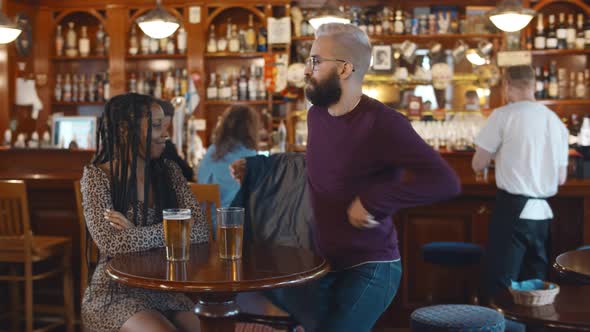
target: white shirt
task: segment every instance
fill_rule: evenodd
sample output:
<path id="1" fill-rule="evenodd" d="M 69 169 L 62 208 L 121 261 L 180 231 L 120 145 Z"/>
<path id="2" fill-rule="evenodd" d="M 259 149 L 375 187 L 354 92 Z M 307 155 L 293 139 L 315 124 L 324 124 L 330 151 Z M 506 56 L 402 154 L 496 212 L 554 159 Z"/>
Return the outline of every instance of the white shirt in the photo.
<path id="1" fill-rule="evenodd" d="M 521 101 L 504 106 L 494 110 L 475 140 L 475 144 L 491 153 L 496 153 L 495 160 L 495 171 L 497 187 L 513 194 L 535 197 L 550 197 L 557 193 L 560 167 L 567 167 L 568 161 L 568 132 L 565 126 L 553 111 L 539 103 L 530 101 Z M 519 217 L 525 219 L 540 220 L 553 218 L 553 213 L 546 200 L 529 199 Z"/>

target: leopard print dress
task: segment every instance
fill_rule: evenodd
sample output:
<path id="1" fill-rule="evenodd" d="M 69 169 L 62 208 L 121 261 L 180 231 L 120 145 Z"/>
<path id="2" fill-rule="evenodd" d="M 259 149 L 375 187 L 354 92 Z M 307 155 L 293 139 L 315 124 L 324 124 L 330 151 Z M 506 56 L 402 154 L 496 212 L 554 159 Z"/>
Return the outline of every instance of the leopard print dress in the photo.
<path id="1" fill-rule="evenodd" d="M 138 227 L 120 231 L 111 226 L 104 218 L 103 212 L 107 209 L 113 209 L 109 176 L 93 164 L 85 167 L 81 181 L 84 215 L 88 229 L 101 254 L 97 266 L 83 298 L 81 314 L 84 327 L 94 332 L 111 331 L 118 331 L 125 322 L 136 313 L 147 310 L 156 310 L 167 316 L 176 311 L 189 311 L 193 309 L 193 302 L 183 294 L 129 287 L 115 282 L 106 275 L 105 269 L 108 258 L 120 253 L 141 251 L 164 246 L 164 237 L 161 213 L 149 207 L 147 219 L 142 216 L 141 202 L 138 203 Z M 191 208 L 195 222 L 191 232 L 191 243 L 208 242 L 208 227 L 199 206 L 178 166 L 173 162 L 166 160 L 166 164 L 171 171 L 173 187 L 176 193 L 179 208 Z M 129 220 L 133 220 L 133 210 L 131 207 L 126 214 Z"/>

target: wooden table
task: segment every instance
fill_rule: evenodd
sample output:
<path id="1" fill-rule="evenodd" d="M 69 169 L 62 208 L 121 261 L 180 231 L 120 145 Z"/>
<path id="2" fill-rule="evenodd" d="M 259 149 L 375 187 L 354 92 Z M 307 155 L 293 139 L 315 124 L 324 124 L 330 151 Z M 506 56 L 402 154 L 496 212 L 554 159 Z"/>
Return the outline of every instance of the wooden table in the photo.
<path id="1" fill-rule="evenodd" d="M 245 246 L 242 260 L 224 260 L 219 258 L 216 244 L 193 244 L 190 249 L 190 260 L 183 262 L 167 262 L 164 247 L 148 251 L 117 255 L 107 263 L 106 273 L 118 282 L 131 286 L 159 290 L 196 293 L 197 300 L 194 311 L 201 319 L 201 331 L 209 332 L 216 331 L 233 331 L 235 322 L 232 317 L 238 314 L 239 310 L 235 297 L 239 292 L 264 290 L 299 285 L 319 278 L 328 272 L 329 266 L 325 260 L 306 249 L 277 246 L 267 247 L 253 245 Z"/>
<path id="2" fill-rule="evenodd" d="M 586 249 L 584 250 L 575 250 L 566 252 L 558 256 L 553 266 L 561 275 L 568 279 L 574 280 L 581 283 L 590 284 L 590 249 Z"/>
<path id="3" fill-rule="evenodd" d="M 495 297 L 492 306 L 500 312 L 507 318 L 521 322 L 531 326 L 539 326 L 577 331 L 590 331 L 590 290 L 590 286 L 560 285 L 560 292 L 556 297 L 554 303 L 549 305 L 533 307 L 514 304 L 511 294 L 506 290 Z"/>

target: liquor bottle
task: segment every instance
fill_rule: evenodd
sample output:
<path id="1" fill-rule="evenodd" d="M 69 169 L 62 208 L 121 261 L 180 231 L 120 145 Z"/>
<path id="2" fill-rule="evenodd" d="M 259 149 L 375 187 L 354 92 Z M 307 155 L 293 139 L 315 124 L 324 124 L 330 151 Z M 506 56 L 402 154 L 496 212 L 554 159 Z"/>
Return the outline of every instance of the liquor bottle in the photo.
<path id="1" fill-rule="evenodd" d="M 545 98 L 544 89 L 543 76 L 541 67 L 536 67 L 535 70 L 535 80 L 536 78 L 535 85 L 535 98 L 538 99 L 543 99 Z"/>
<path id="2" fill-rule="evenodd" d="M 145 83 L 144 74 L 143 72 L 139 72 L 138 78 L 136 80 L 136 87 L 137 93 L 142 94 L 147 94 L 146 90 L 144 90 Z M 135 76 L 135 74 L 133 73 L 131 74 Z M 131 90 L 130 92 L 132 92 Z"/>
<path id="3" fill-rule="evenodd" d="M 137 35 L 136 27 L 135 23 L 131 28 L 131 32 L 129 42 L 129 49 L 128 51 L 130 55 L 137 55 L 139 50 L 139 43 Z"/>
<path id="4" fill-rule="evenodd" d="M 72 100 L 72 91 L 71 78 L 69 73 L 67 74 L 66 74 L 63 87 L 63 101 L 66 102 L 71 102 Z"/>
<path id="5" fill-rule="evenodd" d="M 569 79 L 568 84 L 569 91 L 568 92 L 568 98 L 573 99 L 577 98 L 576 97 L 576 74 L 574 71 L 570 71 Z"/>
<path id="6" fill-rule="evenodd" d="M 58 102 L 62 101 L 62 79 L 61 74 L 57 74 L 56 79 L 56 83 L 54 89 L 54 100 Z"/>
<path id="7" fill-rule="evenodd" d="M 580 99 L 585 98 L 586 98 L 586 86 L 583 72 L 578 72 L 577 75 L 577 81 L 575 89 L 575 97 Z"/>
<path id="8" fill-rule="evenodd" d="M 232 75 L 232 82 L 230 88 L 230 98 L 233 102 L 234 101 L 238 100 L 239 96 L 239 78 L 237 73 L 235 71 Z"/>
<path id="9" fill-rule="evenodd" d="M 231 35 L 232 29 L 231 19 L 228 19 L 227 22 L 226 31 L 226 35 L 225 37 L 221 36 L 221 37 L 217 39 L 217 51 L 220 52 L 224 52 L 227 50 L 229 41 L 231 39 Z"/>
<path id="10" fill-rule="evenodd" d="M 105 34 L 104 28 L 102 24 L 100 24 L 98 29 L 96 33 L 96 40 L 95 53 L 100 56 L 104 56 L 105 54 L 105 48 L 104 44 Z"/>
<path id="11" fill-rule="evenodd" d="M 375 35 L 375 16 L 373 15 L 368 15 L 367 33 L 370 37 L 371 36 Z"/>
<path id="12" fill-rule="evenodd" d="M 175 54 L 175 43 L 173 39 L 172 38 L 168 38 L 166 46 L 166 53 L 172 55 L 170 54 Z"/>
<path id="13" fill-rule="evenodd" d="M 565 24 L 565 15 L 563 12 L 559 14 L 559 22 L 556 33 L 557 35 L 557 48 L 560 49 L 566 49 L 567 47 L 567 28 Z"/>
<path id="14" fill-rule="evenodd" d="M 137 82 L 136 75 L 133 71 L 130 75 L 129 82 L 129 92 L 134 93 L 138 93 Z M 142 93 L 145 93 L 143 90 Z"/>
<path id="15" fill-rule="evenodd" d="M 242 66 L 240 70 L 240 75 L 238 83 L 238 99 L 241 100 L 248 100 L 249 96 L 248 95 L 248 81 L 246 75 L 246 69 Z"/>
<path id="16" fill-rule="evenodd" d="M 107 101 L 108 100 L 110 99 L 110 83 L 109 76 L 108 72 L 105 72 L 104 76 L 103 87 L 103 100 Z"/>
<path id="17" fill-rule="evenodd" d="M 218 99 L 222 100 L 226 100 L 228 99 L 226 95 L 226 84 L 227 78 L 226 80 L 226 75 L 225 73 L 220 76 L 220 78 L 217 92 L 218 96 Z"/>
<path id="18" fill-rule="evenodd" d="M 255 70 L 256 72 L 256 67 L 257 66 L 253 65 L 250 67 L 250 71 L 248 80 L 247 84 L 248 96 L 248 100 L 257 100 L 257 86 L 256 75 Z"/>
<path id="19" fill-rule="evenodd" d="M 149 48 L 150 54 L 158 54 L 160 51 L 160 45 L 158 40 L 153 38 L 150 38 L 150 44 Z"/>
<path id="20" fill-rule="evenodd" d="M 568 95 L 568 81 L 567 72 L 566 68 L 561 67 L 563 68 L 558 68 L 557 72 L 558 72 L 557 78 L 558 86 L 558 99 L 566 99 Z"/>
<path id="21" fill-rule="evenodd" d="M 368 27 L 367 17 L 365 16 L 364 12 L 362 12 L 360 18 L 360 22 L 359 29 L 366 33 L 367 33 Z"/>
<path id="22" fill-rule="evenodd" d="M 266 52 L 267 50 L 267 40 L 266 35 L 267 37 L 267 31 L 265 27 L 260 27 L 258 35 L 257 51 L 260 52 Z"/>
<path id="23" fill-rule="evenodd" d="M 177 46 L 178 52 L 183 55 L 186 51 L 187 47 L 187 33 L 184 27 L 180 27 L 177 36 Z"/>
<path id="24" fill-rule="evenodd" d="M 78 84 L 79 85 L 78 90 L 78 101 L 80 102 L 84 102 L 88 100 L 90 101 L 94 101 L 92 100 L 87 99 L 87 93 L 86 95 L 87 90 L 86 85 L 86 76 L 83 74 L 81 74 L 80 77 Z"/>
<path id="25" fill-rule="evenodd" d="M 141 46 L 141 53 L 145 55 L 149 54 L 150 52 L 150 39 L 146 34 L 142 34 L 141 41 L 140 40 Z"/>
<path id="26" fill-rule="evenodd" d="M 559 88 L 557 78 L 557 72 L 556 63 L 553 59 L 550 64 L 549 76 L 548 97 L 550 99 L 557 99 L 559 95 Z"/>
<path id="27" fill-rule="evenodd" d="M 63 56 L 63 50 L 65 41 L 63 35 L 62 30 L 62 26 L 60 25 L 57 26 L 55 42 L 56 55 L 59 56 Z"/>
<path id="28" fill-rule="evenodd" d="M 567 48 L 569 49 L 573 49 L 575 48 L 576 36 L 576 28 L 574 22 L 574 14 L 568 14 L 568 18 L 567 35 L 566 39 L 567 43 Z"/>
<path id="29" fill-rule="evenodd" d="M 154 88 L 153 95 L 155 98 L 162 99 L 163 89 L 161 79 L 161 74 L 159 73 L 157 73 L 155 79 L 155 83 Z"/>
<path id="30" fill-rule="evenodd" d="M 246 31 L 243 29 L 239 29 L 238 33 L 239 51 L 240 52 L 242 53 L 246 51 Z M 237 24 L 236 27 L 237 29 Z"/>
<path id="31" fill-rule="evenodd" d="M 557 47 L 558 41 L 556 32 L 555 27 L 555 18 L 553 14 L 552 14 L 550 15 L 549 16 L 549 25 L 546 42 L 546 48 L 549 49 L 556 49 Z"/>
<path id="32" fill-rule="evenodd" d="M 384 30 L 383 27 L 382 22 L 384 22 L 383 15 L 382 13 L 378 13 L 375 24 L 375 34 L 378 36 L 380 36 L 384 34 Z"/>
<path id="33" fill-rule="evenodd" d="M 88 88 L 90 95 L 91 101 L 96 102 L 94 101 L 98 101 L 99 84 L 98 83 L 97 76 L 95 75 L 90 75 L 89 84 L 89 88 Z"/>
<path id="34" fill-rule="evenodd" d="M 582 13 L 578 13 L 577 18 L 577 32 L 575 44 L 575 48 L 578 49 L 584 49 L 585 45 L 584 26 L 583 14 Z"/>
<path id="35" fill-rule="evenodd" d="M 237 25 L 233 24 L 231 28 L 231 33 L 230 38 L 228 44 L 228 48 L 229 52 L 239 52 L 240 50 L 240 44 L 238 36 Z"/>
<path id="36" fill-rule="evenodd" d="M 391 10 L 389 9 L 391 8 L 385 7 L 383 11 L 382 22 L 381 20 L 382 32 L 385 36 L 386 35 L 390 34 L 391 26 L 390 24 L 389 17 L 391 14 Z"/>
<path id="37" fill-rule="evenodd" d="M 78 77 L 75 73 L 72 77 L 71 92 L 71 101 L 74 102 L 78 102 L 78 88 L 79 90 L 78 81 Z"/>
<path id="38" fill-rule="evenodd" d="M 254 28 L 253 20 L 253 16 L 251 13 L 249 16 L 248 27 L 246 31 L 245 38 L 245 50 L 248 52 L 256 52 L 257 48 L 257 40 L 256 31 Z"/>
<path id="39" fill-rule="evenodd" d="M 256 71 L 257 91 L 257 97 L 259 100 L 263 100 L 267 98 L 266 90 L 266 86 L 263 75 L 263 67 L 259 66 L 260 67 L 256 67 Z"/>
<path id="40" fill-rule="evenodd" d="M 96 74 L 95 87 L 95 91 L 96 91 L 94 95 L 95 101 L 104 101 L 104 82 L 103 77 L 100 72 Z"/>
<path id="41" fill-rule="evenodd" d="M 81 56 L 83 57 L 87 57 L 90 53 L 90 41 L 87 34 L 87 27 L 82 25 L 81 30 L 81 36 L 79 40 L 79 51 Z"/>
<path id="42" fill-rule="evenodd" d="M 157 40 L 159 44 L 159 53 L 166 53 L 169 37 L 165 37 Z"/>
<path id="43" fill-rule="evenodd" d="M 66 56 L 70 57 L 74 57 L 78 55 L 77 42 L 77 37 L 76 33 L 74 29 L 74 23 L 69 21 L 68 26 L 68 30 L 66 36 Z"/>
<path id="44" fill-rule="evenodd" d="M 175 84 L 174 80 L 174 76 L 172 72 L 173 71 L 168 71 L 165 78 L 164 83 L 164 99 L 170 99 L 174 97 Z"/>
<path id="45" fill-rule="evenodd" d="M 209 84 L 206 91 L 206 95 L 208 100 L 214 100 L 218 99 L 218 89 L 216 85 L 216 76 L 215 72 L 210 74 L 210 79 Z"/>
<path id="46" fill-rule="evenodd" d="M 404 24 L 401 10 L 396 10 L 395 14 L 394 29 L 394 34 L 403 34 L 404 32 Z"/>
<path id="47" fill-rule="evenodd" d="M 544 90 L 544 94 L 543 98 L 545 99 L 549 99 L 549 71 L 547 66 L 544 66 L 543 69 L 543 80 Z"/>
<path id="48" fill-rule="evenodd" d="M 585 47 L 586 49 L 590 49 L 590 16 L 586 18 L 586 21 L 584 25 L 584 29 Z"/>
<path id="49" fill-rule="evenodd" d="M 104 38 L 104 41 L 105 53 L 109 53 L 110 47 L 110 37 L 107 33 Z"/>
<path id="50" fill-rule="evenodd" d="M 534 48 L 537 49 L 545 49 L 546 45 L 546 40 L 544 28 L 543 23 L 543 14 L 539 13 L 537 17 L 537 23 L 536 32 L 534 40 Z"/>

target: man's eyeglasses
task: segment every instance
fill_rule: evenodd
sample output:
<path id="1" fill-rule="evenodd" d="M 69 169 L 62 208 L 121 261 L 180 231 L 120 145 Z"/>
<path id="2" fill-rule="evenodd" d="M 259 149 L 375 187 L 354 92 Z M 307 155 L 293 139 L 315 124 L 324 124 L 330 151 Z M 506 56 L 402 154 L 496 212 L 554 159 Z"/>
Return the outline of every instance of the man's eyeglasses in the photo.
<path id="1" fill-rule="evenodd" d="M 322 62 L 327 61 L 337 62 L 348 63 L 353 64 L 348 61 L 339 59 L 322 58 L 317 56 L 311 56 L 305 61 L 305 65 L 310 67 L 312 72 L 316 70 L 317 66 Z M 355 71 L 354 66 L 353 67 L 352 71 L 354 72 Z"/>

